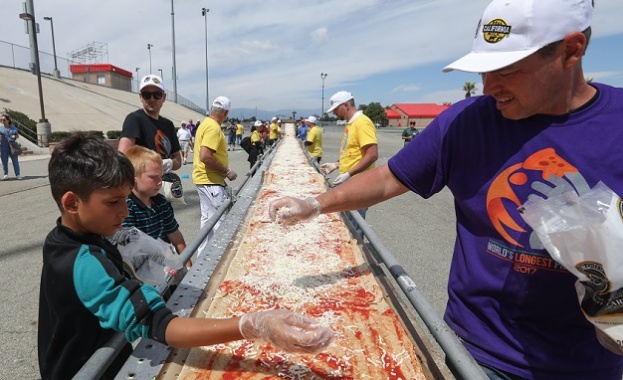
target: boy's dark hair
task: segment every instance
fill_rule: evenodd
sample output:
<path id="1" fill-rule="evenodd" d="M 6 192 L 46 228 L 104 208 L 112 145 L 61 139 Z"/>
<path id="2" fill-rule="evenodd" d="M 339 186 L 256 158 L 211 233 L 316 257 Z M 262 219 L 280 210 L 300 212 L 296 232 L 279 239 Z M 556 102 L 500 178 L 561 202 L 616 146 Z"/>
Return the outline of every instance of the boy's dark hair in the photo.
<path id="1" fill-rule="evenodd" d="M 95 189 L 115 188 L 126 185 L 132 188 L 134 183 L 134 171 L 132 163 L 122 154 L 105 142 L 102 138 L 83 132 L 75 132 L 60 142 L 54 150 L 48 165 L 49 179 L 52 195 L 62 213 L 61 197 L 70 190 L 86 202 Z"/>

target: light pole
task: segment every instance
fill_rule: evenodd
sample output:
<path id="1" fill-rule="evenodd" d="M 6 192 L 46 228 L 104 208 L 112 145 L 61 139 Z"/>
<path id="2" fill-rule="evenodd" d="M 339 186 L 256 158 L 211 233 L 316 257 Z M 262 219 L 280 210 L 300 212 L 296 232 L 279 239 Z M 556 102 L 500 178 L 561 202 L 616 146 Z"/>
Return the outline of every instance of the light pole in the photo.
<path id="1" fill-rule="evenodd" d="M 136 84 L 137 94 L 139 91 L 139 72 L 140 68 L 138 67 L 135 68 L 136 74 Z"/>
<path id="2" fill-rule="evenodd" d="M 45 116 L 45 111 L 42 87 L 39 53 L 36 29 L 35 15 L 25 12 L 19 15 L 20 19 L 24 20 L 32 23 L 33 37 L 33 42 L 35 53 L 35 73 L 37 77 L 41 114 L 41 118 L 37 124 L 38 145 L 42 146 L 49 146 L 48 141 L 51 130 L 51 126 Z"/>
<path id="3" fill-rule="evenodd" d="M 53 47 L 54 63 L 54 69 L 53 73 L 56 78 L 60 78 L 60 72 L 58 69 L 57 63 L 57 59 L 55 45 L 55 40 L 53 22 L 53 18 L 51 17 L 44 17 L 44 20 L 49 21 L 50 21 L 51 25 L 51 30 Z"/>
<path id="4" fill-rule="evenodd" d="M 174 99 L 173 98 L 174 103 L 178 103 L 177 90 L 177 83 L 176 60 L 175 36 L 174 7 L 174 0 L 171 0 L 171 5 L 172 27 L 172 71 Z"/>
<path id="5" fill-rule="evenodd" d="M 163 73 L 162 69 L 158 69 L 160 76 L 160 78 L 164 80 L 163 78 L 163 74 L 161 73 Z"/>
<path id="6" fill-rule="evenodd" d="M 325 114 L 324 107 L 324 81 L 328 74 L 326 73 L 321 73 L 320 75 L 322 82 L 322 102 L 321 111 L 320 115 L 321 127 L 323 126 L 324 112 Z"/>
<path id="7" fill-rule="evenodd" d="M 149 54 L 149 74 L 152 74 L 152 68 L 151 51 L 151 47 L 153 47 L 153 44 L 148 43 L 147 46 L 147 47 Z"/>
<path id="8" fill-rule="evenodd" d="M 209 112 L 209 89 L 208 60 L 208 37 L 207 20 L 207 16 L 209 11 L 210 10 L 206 8 L 202 8 L 202 16 L 204 17 L 205 25 L 205 60 L 206 82 L 206 111 Z"/>

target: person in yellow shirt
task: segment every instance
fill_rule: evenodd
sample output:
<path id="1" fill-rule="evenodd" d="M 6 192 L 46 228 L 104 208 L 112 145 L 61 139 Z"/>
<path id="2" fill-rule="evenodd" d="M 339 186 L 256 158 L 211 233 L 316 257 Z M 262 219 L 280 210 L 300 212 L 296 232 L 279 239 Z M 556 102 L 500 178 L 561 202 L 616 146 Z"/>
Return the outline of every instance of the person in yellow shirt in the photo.
<path id="1" fill-rule="evenodd" d="M 239 147 L 244 133 L 244 126 L 240 123 L 239 122 L 236 126 L 236 143 Z"/>
<path id="2" fill-rule="evenodd" d="M 345 182 L 351 177 L 375 167 L 375 163 L 378 158 L 378 142 L 376 134 L 376 129 L 373 123 L 362 111 L 358 111 L 355 107 L 355 103 L 352 93 L 345 91 L 339 91 L 330 98 L 330 107 L 326 113 L 332 113 L 340 120 L 346 121 L 344 132 L 341 144 L 340 157 L 338 162 L 332 162 L 321 165 L 321 169 L 326 175 L 338 169 L 340 174 L 335 179 L 332 185 L 338 185 Z M 364 219 L 368 208 L 357 210 Z M 353 220 L 358 233 L 362 236 L 362 232 Z"/>
<path id="3" fill-rule="evenodd" d="M 311 156 L 315 159 L 317 163 L 320 163 L 322 156 L 323 152 L 322 147 L 322 131 L 320 127 L 316 125 L 317 121 L 316 117 L 310 116 L 304 121 L 308 126 L 308 131 L 307 135 L 306 140 L 304 144 L 307 148 Z"/>
<path id="4" fill-rule="evenodd" d="M 258 128 L 262 126 L 262 122 L 258 120 L 254 124 L 254 125 L 251 129 L 251 150 L 249 154 L 248 160 L 250 164 L 250 168 L 253 168 L 256 162 L 258 157 L 262 151 L 262 141 L 260 133 Z"/>
<path id="5" fill-rule="evenodd" d="M 226 119 L 232 103 L 227 97 L 218 96 L 211 105 L 210 115 L 204 119 L 197 131 L 195 138 L 192 179 L 197 188 L 200 202 L 201 216 L 200 225 L 202 229 L 222 203 L 226 194 L 225 188 L 226 184 L 225 179 L 235 180 L 238 176 L 229 166 L 228 155 L 226 150 L 227 144 L 225 137 L 221 129 L 221 125 Z M 198 254 L 201 255 L 206 245 L 220 225 L 220 220 L 199 247 Z"/>
<path id="6" fill-rule="evenodd" d="M 268 146 L 272 146 L 279 138 L 281 134 L 281 130 L 279 124 L 278 125 L 279 121 L 276 117 L 273 117 L 269 128 L 269 137 Z"/>

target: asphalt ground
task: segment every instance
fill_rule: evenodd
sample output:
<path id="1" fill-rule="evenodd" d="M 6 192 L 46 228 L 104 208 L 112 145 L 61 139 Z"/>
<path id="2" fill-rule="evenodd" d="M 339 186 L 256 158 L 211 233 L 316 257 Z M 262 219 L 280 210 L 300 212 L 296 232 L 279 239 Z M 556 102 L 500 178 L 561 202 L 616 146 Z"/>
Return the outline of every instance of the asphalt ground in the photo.
<path id="1" fill-rule="evenodd" d="M 23 180 L 19 181 L 14 178 L 11 165 L 9 180 L 0 181 L 0 339 L 3 343 L 0 350 L 0 379 L 39 379 L 37 355 L 37 328 L 39 287 L 42 257 L 41 249 L 46 236 L 55 225 L 60 212 L 51 197 L 47 175 L 48 156 L 26 157 L 20 159 Z M 451 193 L 446 190 L 425 201 L 411 192 L 370 208 L 366 218 L 385 245 L 403 265 L 421 291 L 428 299 L 438 313 L 442 314 L 447 300 L 446 287 L 452 249 L 455 235 L 453 203 Z M 188 243 L 199 231 L 199 202 L 190 175 L 193 166 L 189 163 L 177 171 L 183 182 L 186 205 L 174 205 L 176 216 L 183 234 Z M 378 166 L 383 164 L 402 147 L 401 130 L 382 129 L 378 130 L 379 148 Z M 336 160 L 342 135 L 342 127 L 325 127 L 323 135 L 324 154 L 322 162 Z M 229 153 L 230 165 L 240 177 L 229 184 L 234 188 L 238 187 L 249 168 L 246 154 L 240 147 Z"/>

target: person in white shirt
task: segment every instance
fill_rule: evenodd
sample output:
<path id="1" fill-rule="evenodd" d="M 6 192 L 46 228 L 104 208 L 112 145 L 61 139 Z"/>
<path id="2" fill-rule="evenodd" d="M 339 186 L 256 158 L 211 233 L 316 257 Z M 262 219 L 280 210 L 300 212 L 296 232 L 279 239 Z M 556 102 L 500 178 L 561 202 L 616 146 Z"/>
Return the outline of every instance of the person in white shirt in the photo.
<path id="1" fill-rule="evenodd" d="M 191 131 L 187 127 L 185 122 L 181 122 L 181 128 L 177 132 L 177 137 L 180 144 L 183 163 L 185 165 L 187 162 L 187 158 L 188 152 L 190 148 L 190 142 L 192 138 Z"/>

